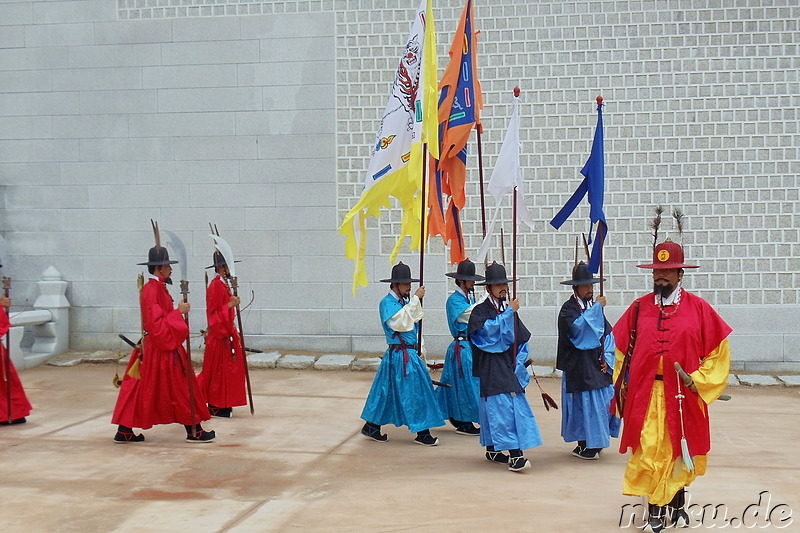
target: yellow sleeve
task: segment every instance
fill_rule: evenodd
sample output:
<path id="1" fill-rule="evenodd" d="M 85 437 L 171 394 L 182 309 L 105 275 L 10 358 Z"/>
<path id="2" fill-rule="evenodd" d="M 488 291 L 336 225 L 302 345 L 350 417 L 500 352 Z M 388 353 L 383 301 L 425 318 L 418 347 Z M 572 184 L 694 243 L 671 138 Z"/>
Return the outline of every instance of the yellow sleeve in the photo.
<path id="1" fill-rule="evenodd" d="M 620 373 L 621 373 L 624 360 L 626 354 L 617 348 L 615 351 L 615 355 L 616 355 L 614 368 L 613 372 L 613 376 L 612 383 L 616 383 L 616 381 Z"/>
<path id="2" fill-rule="evenodd" d="M 726 337 L 703 361 L 699 369 L 690 374 L 697 389 L 698 393 L 704 402 L 708 404 L 719 398 L 727 386 L 730 367 L 730 348 L 728 339 Z"/>

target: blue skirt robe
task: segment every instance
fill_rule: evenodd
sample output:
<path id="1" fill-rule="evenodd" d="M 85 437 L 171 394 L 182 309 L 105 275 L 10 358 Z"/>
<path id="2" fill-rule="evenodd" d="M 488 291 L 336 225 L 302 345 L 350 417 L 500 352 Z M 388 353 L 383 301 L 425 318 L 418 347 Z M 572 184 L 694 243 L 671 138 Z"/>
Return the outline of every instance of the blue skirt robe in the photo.
<path id="1" fill-rule="evenodd" d="M 619 436 L 621 420 L 609 412 L 614 393 L 613 385 L 596 389 L 573 393 L 566 392 L 566 374 L 562 374 L 562 424 L 561 433 L 565 442 L 585 441 L 587 448 L 601 449 L 610 447 L 610 438 Z M 604 317 L 601 305 L 595 304 L 584 312 L 570 327 L 570 340 L 578 349 L 585 350 L 598 347 L 605 327 Z M 608 373 L 612 374 L 615 361 L 615 344 L 613 335 L 606 335 L 603 355 L 608 365 Z"/>
<path id="2" fill-rule="evenodd" d="M 448 387 L 436 387 L 435 396 L 445 418 L 452 418 L 459 421 L 479 423 L 478 401 L 479 397 L 479 379 L 473 376 L 472 351 L 470 342 L 466 339 L 467 335 L 468 323 L 457 321 L 458 317 L 474 303 L 458 290 L 451 294 L 446 303 L 446 310 L 449 329 L 454 339 L 447 348 L 441 382 L 452 386 Z"/>
<path id="3" fill-rule="evenodd" d="M 541 446 L 543 442 L 537 422 L 525 395 L 524 393 L 502 393 L 479 398 L 480 442 L 482 446 L 493 446 L 496 451 L 519 449 L 523 450 Z M 471 340 L 477 347 L 490 355 L 506 352 L 512 348 L 514 340 L 514 313 L 508 308 L 494 319 L 486 320 L 482 328 L 472 334 Z M 528 357 L 528 343 L 522 343 L 517 346 L 514 373 L 521 386 L 525 388 L 531 380 L 524 364 Z"/>
<path id="4" fill-rule="evenodd" d="M 385 352 L 373 382 L 361 415 L 362 419 L 373 424 L 382 425 L 406 426 L 414 433 L 444 425 L 444 418 L 435 397 L 430 375 L 424 361 L 419 355 L 416 349 L 419 324 L 415 324 L 413 330 L 406 332 L 395 332 L 387 325 L 387 321 L 401 309 L 402 305 L 391 292 L 380 302 L 380 315 L 389 348 Z M 403 343 L 407 346 L 404 352 L 402 348 Z"/>

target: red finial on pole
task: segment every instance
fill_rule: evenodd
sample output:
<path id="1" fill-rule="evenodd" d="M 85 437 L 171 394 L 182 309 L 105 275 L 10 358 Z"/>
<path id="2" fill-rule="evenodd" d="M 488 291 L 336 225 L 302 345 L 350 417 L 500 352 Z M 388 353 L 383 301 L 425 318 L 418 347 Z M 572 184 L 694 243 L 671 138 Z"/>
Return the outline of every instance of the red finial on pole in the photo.
<path id="1" fill-rule="evenodd" d="M 599 95 L 596 99 L 597 105 L 599 106 L 603 104 L 603 97 Z"/>
<path id="2" fill-rule="evenodd" d="M 514 95 L 515 97 L 519 97 L 521 91 L 519 86 L 515 86 L 513 90 Z"/>

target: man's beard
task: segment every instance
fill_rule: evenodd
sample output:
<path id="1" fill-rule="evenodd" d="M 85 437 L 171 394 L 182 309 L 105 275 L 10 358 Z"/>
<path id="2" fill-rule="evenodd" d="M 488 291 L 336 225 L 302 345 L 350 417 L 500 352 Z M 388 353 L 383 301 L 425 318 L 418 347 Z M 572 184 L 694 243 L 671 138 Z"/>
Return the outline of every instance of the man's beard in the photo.
<path id="1" fill-rule="evenodd" d="M 655 284 L 654 282 L 654 287 L 653 291 L 657 297 L 663 298 L 667 298 L 674 292 L 675 288 L 672 284 L 666 283 L 668 284 Z"/>
<path id="2" fill-rule="evenodd" d="M 171 278 L 172 277 L 168 277 L 164 279 L 165 284 L 173 285 L 173 282 Z"/>

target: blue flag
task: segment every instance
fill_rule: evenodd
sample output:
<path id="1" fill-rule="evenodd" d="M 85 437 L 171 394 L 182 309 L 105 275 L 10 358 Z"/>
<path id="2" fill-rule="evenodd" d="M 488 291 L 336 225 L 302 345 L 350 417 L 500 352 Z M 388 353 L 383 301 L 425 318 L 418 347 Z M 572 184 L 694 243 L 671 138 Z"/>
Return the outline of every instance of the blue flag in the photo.
<path id="1" fill-rule="evenodd" d="M 557 229 L 566 221 L 587 194 L 590 207 L 590 220 L 592 224 L 597 224 L 592 251 L 588 268 L 593 274 L 598 272 L 602 258 L 602 248 L 607 232 L 607 224 L 603 210 L 604 196 L 604 157 L 602 111 L 602 102 L 597 105 L 598 119 L 590 156 L 580 172 L 585 177 L 576 190 L 566 203 L 550 222 L 553 227 Z"/>

